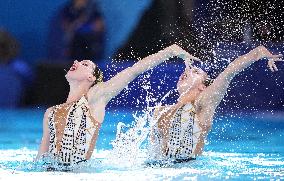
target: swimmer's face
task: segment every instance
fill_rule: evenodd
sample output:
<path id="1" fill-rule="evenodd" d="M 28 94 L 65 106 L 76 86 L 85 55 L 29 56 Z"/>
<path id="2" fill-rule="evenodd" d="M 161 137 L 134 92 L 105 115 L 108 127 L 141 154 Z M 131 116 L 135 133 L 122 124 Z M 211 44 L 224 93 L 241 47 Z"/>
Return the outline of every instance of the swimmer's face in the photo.
<path id="1" fill-rule="evenodd" d="M 208 77 L 207 73 L 203 71 L 203 70 L 196 67 L 192 67 L 194 68 L 188 68 L 183 72 L 179 78 L 177 85 L 177 89 L 180 94 L 182 94 L 190 90 L 192 90 L 196 88 L 202 88 L 206 85 L 203 84 L 204 80 Z"/>
<path id="2" fill-rule="evenodd" d="M 80 61 L 80 62 L 76 60 L 70 68 L 65 77 L 66 77 L 67 81 L 76 81 L 80 82 L 82 81 L 86 81 L 91 83 L 95 81 L 95 76 L 93 75 L 94 71 L 94 70 L 96 66 L 92 61 L 88 60 L 84 60 Z"/>

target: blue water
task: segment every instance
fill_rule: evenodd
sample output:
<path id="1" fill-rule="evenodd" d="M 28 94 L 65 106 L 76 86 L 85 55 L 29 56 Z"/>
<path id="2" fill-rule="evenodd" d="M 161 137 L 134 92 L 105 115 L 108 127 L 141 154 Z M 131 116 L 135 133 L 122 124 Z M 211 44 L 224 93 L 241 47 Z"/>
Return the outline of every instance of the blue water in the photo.
<path id="1" fill-rule="evenodd" d="M 207 141 L 204 154 L 196 160 L 188 163 L 179 164 L 162 167 L 147 167 L 138 161 L 145 156 L 142 154 L 138 155 L 134 158 L 136 164 L 132 165 L 127 161 L 123 162 L 123 159 L 110 159 L 109 155 L 112 151 L 111 141 L 115 139 L 116 129 L 117 122 L 122 122 L 130 124 L 133 120 L 132 111 L 124 111 L 120 110 L 112 111 L 108 111 L 98 139 L 97 146 L 93 156 L 89 162 L 85 163 L 72 172 L 45 172 L 41 164 L 34 164 L 33 159 L 36 155 L 41 138 L 42 130 L 42 118 L 44 110 L 38 109 L 25 109 L 23 110 L 0 110 L 0 180 L 31 178 L 40 178 L 43 176 L 47 179 L 61 178 L 75 180 L 124 180 L 128 179 L 143 180 L 222 180 L 226 179 L 231 180 L 284 180 L 284 113 L 276 113 L 238 114 L 234 113 L 232 117 L 230 114 L 217 115 Z M 144 147 L 141 149 L 143 153 Z"/>

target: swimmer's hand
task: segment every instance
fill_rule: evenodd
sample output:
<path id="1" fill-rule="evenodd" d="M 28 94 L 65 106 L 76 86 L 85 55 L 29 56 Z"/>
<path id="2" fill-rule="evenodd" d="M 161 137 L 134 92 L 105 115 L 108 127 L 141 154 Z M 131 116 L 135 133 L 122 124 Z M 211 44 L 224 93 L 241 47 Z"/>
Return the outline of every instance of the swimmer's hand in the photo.
<path id="1" fill-rule="evenodd" d="M 277 71 L 278 71 L 278 69 L 275 63 L 277 61 L 284 61 L 284 60 L 283 60 L 280 58 L 273 58 L 268 60 L 268 66 L 267 64 L 268 67 L 272 72 Z"/>
<path id="2" fill-rule="evenodd" d="M 278 69 L 275 63 L 277 61 L 284 61 L 281 58 L 284 56 L 280 54 L 278 55 L 273 55 L 269 50 L 268 51 L 266 47 L 262 46 L 258 46 L 258 47 L 251 51 L 253 57 L 256 61 L 264 58 L 268 59 L 268 65 L 267 65 L 268 67 L 272 72 L 277 71 L 278 71 Z"/>
<path id="3" fill-rule="evenodd" d="M 192 61 L 200 61 L 200 59 L 196 57 L 195 57 L 187 52 L 177 45 L 175 44 L 174 44 L 170 46 L 165 49 L 168 50 L 170 55 L 170 57 L 172 57 L 176 56 L 183 59 L 184 60 L 190 62 L 191 65 Z"/>

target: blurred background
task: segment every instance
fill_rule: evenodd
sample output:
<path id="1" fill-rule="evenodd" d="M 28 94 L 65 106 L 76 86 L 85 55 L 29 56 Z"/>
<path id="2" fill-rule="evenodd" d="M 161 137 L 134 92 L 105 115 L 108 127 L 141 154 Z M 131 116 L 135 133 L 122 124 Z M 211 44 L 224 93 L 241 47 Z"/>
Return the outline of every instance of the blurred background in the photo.
<path id="1" fill-rule="evenodd" d="M 134 64 L 139 59 L 156 52 L 169 45 L 176 43 L 208 64 L 206 69 L 214 79 L 234 58 L 245 53 L 260 44 L 266 45 L 274 53 L 284 53 L 284 20 L 283 1 L 270 0 L 266 1 L 258 0 L 250 0 L 237 2 L 232 0 L 149 0 L 138 1 L 128 0 L 53 0 L 45 1 L 27 0 L 23 1 L 11 0 L 0 1 L 0 99 L 0 109 L 46 108 L 53 105 L 62 103 L 66 100 L 69 88 L 64 76 L 74 60 L 90 59 L 98 64 L 104 72 L 105 78 L 107 80 L 123 69 Z M 284 111 L 284 65 L 281 61 L 278 66 L 280 71 L 273 73 L 267 70 L 266 61 L 261 60 L 237 76 L 220 107 L 219 111 L 244 111 L 253 112 L 258 111 L 271 113 Z M 170 90 L 175 89 L 176 82 L 184 67 L 182 60 L 173 59 L 140 76 L 132 83 L 108 105 L 108 108 L 142 109 L 146 107 L 145 95 L 159 99 Z M 163 103 L 170 103 L 175 101 L 177 96 L 175 92 Z M 144 88 L 150 84 L 151 89 Z M 150 105 L 156 104 L 153 100 Z"/>

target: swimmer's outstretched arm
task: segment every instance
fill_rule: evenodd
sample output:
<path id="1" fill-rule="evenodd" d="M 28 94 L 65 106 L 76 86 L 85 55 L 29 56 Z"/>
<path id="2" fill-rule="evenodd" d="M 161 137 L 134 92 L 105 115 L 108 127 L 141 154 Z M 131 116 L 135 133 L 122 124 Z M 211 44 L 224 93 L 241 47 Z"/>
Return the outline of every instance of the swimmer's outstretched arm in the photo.
<path id="1" fill-rule="evenodd" d="M 43 134 L 41 143 L 39 148 L 38 153 L 35 159 L 35 161 L 39 160 L 39 159 L 44 153 L 48 152 L 49 146 L 49 139 L 48 122 L 48 115 L 50 111 L 50 109 L 47 109 L 47 110 L 44 115 L 43 122 Z"/>
<path id="2" fill-rule="evenodd" d="M 211 121 L 213 117 L 216 108 L 220 103 L 224 96 L 228 88 L 231 81 L 237 74 L 245 69 L 255 62 L 263 58 L 267 58 L 269 60 L 268 63 L 269 68 L 273 71 L 278 69 L 277 68 L 274 61 L 283 61 L 280 59 L 283 55 L 274 55 L 269 52 L 264 46 L 259 46 L 248 53 L 239 57 L 229 64 L 227 68 L 216 78 L 212 84 L 201 93 L 197 100 L 196 104 L 200 107 L 203 114 L 201 114 L 203 120 L 208 120 L 208 122 L 205 122 L 204 125 L 210 129 L 211 125 Z"/>
<path id="3" fill-rule="evenodd" d="M 131 67 L 127 68 L 119 73 L 108 81 L 104 83 L 102 83 L 100 90 L 101 91 L 102 91 L 104 95 L 103 96 L 107 102 L 112 98 L 116 96 L 121 91 L 132 81 L 139 75 L 156 66 L 160 64 L 166 60 L 172 57 L 176 56 L 184 59 L 188 59 L 199 60 L 199 59 L 191 55 L 177 45 L 174 44 L 162 50 L 157 53 L 150 55 L 140 60 Z"/>

